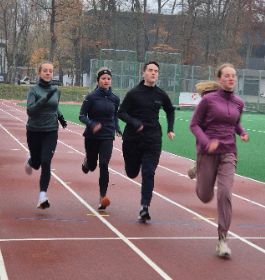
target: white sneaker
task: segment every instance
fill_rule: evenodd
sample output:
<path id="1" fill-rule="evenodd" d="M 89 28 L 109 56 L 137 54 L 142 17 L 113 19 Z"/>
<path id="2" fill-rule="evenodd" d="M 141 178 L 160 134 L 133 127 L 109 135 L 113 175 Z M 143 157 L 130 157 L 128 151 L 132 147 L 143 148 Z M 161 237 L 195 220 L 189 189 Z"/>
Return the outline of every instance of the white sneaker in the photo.
<path id="1" fill-rule="evenodd" d="M 25 164 L 25 170 L 26 174 L 31 175 L 32 173 L 32 168 L 29 163 L 29 159 L 28 159 Z"/>
<path id="2" fill-rule="evenodd" d="M 225 239 L 220 239 L 217 244 L 216 249 L 217 254 L 219 257 L 226 258 L 230 258 L 231 256 L 231 249 L 229 248 Z"/>
<path id="3" fill-rule="evenodd" d="M 44 193 L 42 192 L 41 191 L 40 196 L 37 206 L 38 209 L 45 209 L 50 207 L 50 205 L 47 195 L 46 197 L 46 193 L 42 194 Z"/>

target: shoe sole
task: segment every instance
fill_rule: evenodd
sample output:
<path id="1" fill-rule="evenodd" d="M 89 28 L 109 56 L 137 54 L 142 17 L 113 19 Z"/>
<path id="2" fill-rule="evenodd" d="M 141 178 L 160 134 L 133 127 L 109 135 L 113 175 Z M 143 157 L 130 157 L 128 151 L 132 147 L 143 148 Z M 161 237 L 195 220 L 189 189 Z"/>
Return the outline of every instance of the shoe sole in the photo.
<path id="1" fill-rule="evenodd" d="M 50 207 L 50 204 L 48 200 L 45 200 L 45 201 L 37 205 L 37 208 L 40 209 L 45 209 Z"/>
<path id="2" fill-rule="evenodd" d="M 151 217 L 149 216 L 145 217 L 147 216 L 139 216 L 138 219 L 138 221 L 142 223 L 146 223 L 146 222 L 151 220 Z"/>
<path id="3" fill-rule="evenodd" d="M 230 253 L 218 254 L 217 252 L 218 257 L 225 259 L 230 259 L 231 257 L 231 253 L 229 254 Z"/>

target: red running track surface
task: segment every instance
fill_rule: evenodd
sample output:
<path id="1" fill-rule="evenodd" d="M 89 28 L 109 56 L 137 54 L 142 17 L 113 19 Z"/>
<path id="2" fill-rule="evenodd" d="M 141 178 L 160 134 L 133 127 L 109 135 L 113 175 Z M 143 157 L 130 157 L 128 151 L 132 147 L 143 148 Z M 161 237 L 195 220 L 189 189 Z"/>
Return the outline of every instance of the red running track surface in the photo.
<path id="1" fill-rule="evenodd" d="M 98 168 L 94 173 L 83 174 L 80 167 L 84 156 L 83 135 L 83 127 L 75 124 L 69 124 L 66 130 L 60 129 L 57 148 L 52 164 L 53 174 L 48 192 L 52 207 L 46 210 L 37 210 L 39 171 L 35 171 L 32 176 L 27 176 L 23 170 L 27 154 L 25 131 L 26 114 L 25 109 L 18 106 L 12 101 L 0 100 L 0 173 L 1 177 L 0 208 L 0 279 L 111 279 L 194 279 L 199 280 L 204 279 L 265 279 L 265 225 L 264 221 L 265 203 L 265 184 L 248 178 L 236 176 L 233 192 L 233 216 L 229 244 L 232 250 L 232 257 L 229 261 L 218 258 L 215 253 L 215 247 L 217 240 L 217 232 L 216 199 L 206 205 L 201 203 L 195 195 L 195 181 L 187 178 L 186 171 L 191 164 L 190 160 L 167 153 L 163 153 L 156 173 L 154 194 L 150 210 L 152 221 L 146 225 L 137 222 L 140 197 L 140 176 L 134 180 L 127 179 L 124 170 L 120 139 L 116 139 L 110 166 L 110 183 L 108 193 L 112 203 L 103 216 L 97 212 L 99 192 L 98 185 Z"/>

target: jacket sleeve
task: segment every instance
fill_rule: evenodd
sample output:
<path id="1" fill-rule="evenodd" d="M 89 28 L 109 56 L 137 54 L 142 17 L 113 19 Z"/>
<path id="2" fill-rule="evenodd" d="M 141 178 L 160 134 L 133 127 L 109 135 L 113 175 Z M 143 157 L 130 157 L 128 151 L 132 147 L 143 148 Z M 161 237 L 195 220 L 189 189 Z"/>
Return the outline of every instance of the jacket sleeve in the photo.
<path id="1" fill-rule="evenodd" d="M 47 103 L 48 99 L 46 96 L 41 98 L 42 97 L 37 96 L 36 92 L 35 92 L 34 88 L 31 88 L 27 95 L 27 112 L 28 116 L 32 116 L 37 113 L 38 113 L 41 107 L 46 103 Z"/>
<path id="2" fill-rule="evenodd" d="M 59 109 L 59 105 L 61 94 L 61 93 L 58 89 L 58 107 L 57 111 L 58 119 L 62 117 L 63 115 Z"/>
<path id="3" fill-rule="evenodd" d="M 84 123 L 85 124 L 90 127 L 94 124 L 94 122 L 93 120 L 89 118 L 89 111 L 91 107 L 92 103 L 92 102 L 91 98 L 87 95 L 81 107 L 80 112 L 79 118 L 80 122 Z"/>
<path id="4" fill-rule="evenodd" d="M 131 109 L 132 99 L 130 92 L 128 92 L 125 97 L 121 105 L 119 110 L 118 111 L 118 118 L 125 122 L 127 124 L 131 125 L 136 129 L 138 129 L 142 124 L 143 123 L 139 120 L 135 118 L 130 115 L 129 115 L 128 111 Z"/>
<path id="5" fill-rule="evenodd" d="M 240 136 L 243 135 L 247 134 L 243 128 L 240 123 L 240 121 L 239 121 L 236 126 L 235 129 L 236 134 Z"/>
<path id="6" fill-rule="evenodd" d="M 210 144 L 210 140 L 206 134 L 204 132 L 202 128 L 205 121 L 205 116 L 207 109 L 208 105 L 208 101 L 207 100 L 203 98 L 197 106 L 192 117 L 190 124 L 190 128 L 191 132 L 195 135 L 196 139 L 197 142 L 206 149 L 209 145 Z"/>
<path id="7" fill-rule="evenodd" d="M 115 129 L 117 133 L 121 133 L 120 127 L 119 124 L 118 116 L 117 115 L 120 103 L 120 100 L 118 96 L 115 103 L 115 111 L 114 115 L 115 125 Z"/>
<path id="8" fill-rule="evenodd" d="M 175 108 L 174 108 L 170 99 L 166 93 L 164 96 L 163 106 L 163 110 L 165 111 L 167 119 L 168 127 L 167 132 L 174 132 L 174 128 L 175 114 Z"/>
<path id="9" fill-rule="evenodd" d="M 236 134 L 240 136 L 243 135 L 247 134 L 246 132 L 241 125 L 241 117 L 243 110 L 244 104 L 243 102 L 240 110 L 240 118 L 239 118 L 237 123 L 235 129 Z"/>

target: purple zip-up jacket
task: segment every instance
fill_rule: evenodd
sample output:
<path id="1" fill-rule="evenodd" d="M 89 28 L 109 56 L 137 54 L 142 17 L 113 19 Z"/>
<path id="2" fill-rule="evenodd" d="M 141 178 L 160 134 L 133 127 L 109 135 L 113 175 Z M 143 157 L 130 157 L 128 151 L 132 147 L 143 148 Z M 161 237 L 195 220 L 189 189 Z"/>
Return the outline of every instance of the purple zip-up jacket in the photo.
<path id="1" fill-rule="evenodd" d="M 219 145 L 214 154 L 225 153 L 232 153 L 236 154 L 236 141 L 235 132 L 239 135 L 243 135 L 246 134 L 240 124 L 240 118 L 243 110 L 244 104 L 242 100 L 232 92 L 228 92 L 221 89 L 210 93 L 209 93 L 203 97 L 197 106 L 193 115 L 190 125 L 190 130 L 196 136 L 197 153 L 206 153 L 210 143 L 214 140 L 219 140 Z"/>

